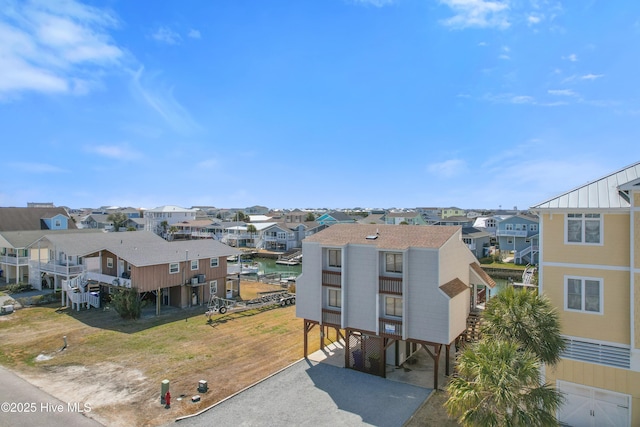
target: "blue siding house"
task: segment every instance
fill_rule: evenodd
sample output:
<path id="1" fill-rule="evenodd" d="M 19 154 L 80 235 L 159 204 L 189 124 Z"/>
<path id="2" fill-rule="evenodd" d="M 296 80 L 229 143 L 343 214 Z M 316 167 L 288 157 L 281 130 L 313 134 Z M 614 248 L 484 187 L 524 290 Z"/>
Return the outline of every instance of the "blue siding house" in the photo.
<path id="1" fill-rule="evenodd" d="M 509 252 L 513 252 L 514 262 L 518 264 L 529 263 L 538 264 L 538 256 L 539 221 L 537 217 L 519 214 L 506 217 L 497 223 L 496 235 L 501 253 Z"/>

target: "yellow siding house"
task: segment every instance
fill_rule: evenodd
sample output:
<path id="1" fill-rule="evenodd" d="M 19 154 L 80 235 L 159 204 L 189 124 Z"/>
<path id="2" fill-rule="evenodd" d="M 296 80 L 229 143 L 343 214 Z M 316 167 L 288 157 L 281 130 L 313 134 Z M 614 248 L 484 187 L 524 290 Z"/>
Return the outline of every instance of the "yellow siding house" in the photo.
<path id="1" fill-rule="evenodd" d="M 561 423 L 572 426 L 640 426 L 640 162 L 639 162 L 532 207 L 540 218 L 540 252 L 539 281 L 540 291 L 549 297 L 558 310 L 567 347 L 559 364 L 545 369 L 546 380 L 565 393 L 566 402 L 557 415 Z"/>

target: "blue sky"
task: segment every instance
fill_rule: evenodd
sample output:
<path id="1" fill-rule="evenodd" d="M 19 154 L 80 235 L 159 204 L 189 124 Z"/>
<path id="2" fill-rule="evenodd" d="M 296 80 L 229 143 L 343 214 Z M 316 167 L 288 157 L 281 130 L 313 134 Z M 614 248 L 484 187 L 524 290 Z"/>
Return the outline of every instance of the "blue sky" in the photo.
<path id="1" fill-rule="evenodd" d="M 455 206 L 465 208 L 525 208 L 640 160 L 640 2 L 512 0 L 216 0 L 190 1 L 112 0 L 83 2 L 68 0 L 0 1 L 0 124 L 2 144 L 0 206 L 26 206 L 26 202 L 48 202 L 77 208 L 113 205 L 151 208 L 162 205 L 236 207 L 263 205 L 273 208 L 303 208 Z"/>

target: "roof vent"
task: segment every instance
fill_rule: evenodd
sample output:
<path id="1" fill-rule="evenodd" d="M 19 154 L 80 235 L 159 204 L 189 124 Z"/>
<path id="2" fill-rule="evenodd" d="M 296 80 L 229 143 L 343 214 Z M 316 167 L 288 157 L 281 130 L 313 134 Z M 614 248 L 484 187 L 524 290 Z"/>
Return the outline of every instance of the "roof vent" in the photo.
<path id="1" fill-rule="evenodd" d="M 379 234 L 378 228 L 376 231 L 376 234 L 374 234 L 366 236 L 366 239 L 369 240 L 374 240 L 378 238 Z"/>

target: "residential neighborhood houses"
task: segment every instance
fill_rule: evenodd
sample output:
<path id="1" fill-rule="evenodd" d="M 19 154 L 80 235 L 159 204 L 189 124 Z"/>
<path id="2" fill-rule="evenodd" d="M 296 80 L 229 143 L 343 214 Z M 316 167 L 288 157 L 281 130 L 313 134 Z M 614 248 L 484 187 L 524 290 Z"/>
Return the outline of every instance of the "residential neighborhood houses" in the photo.
<path id="1" fill-rule="evenodd" d="M 231 298 L 238 297 L 240 276 L 229 273 L 226 259 L 246 253 L 284 254 L 302 250 L 302 274 L 296 278 L 296 316 L 303 320 L 304 352 L 307 357 L 307 334 L 318 327 L 323 338 L 331 328 L 345 343 L 344 367 L 385 377 L 385 365 L 399 366 L 420 348 L 429 352 L 437 375 L 442 352 L 446 354 L 444 372 L 450 375 L 449 356 L 468 326 L 468 319 L 497 288 L 495 280 L 481 267 L 484 260 L 507 259 L 514 263 L 538 267 L 538 291 L 548 297 L 560 315 L 563 334 L 567 347 L 556 367 L 543 369 L 544 378 L 564 393 L 568 402 L 557 412 L 559 421 L 568 425 L 640 425 L 640 165 L 640 161 L 522 211 L 425 207 L 398 209 L 308 209 L 278 210 L 260 206 L 233 208 L 162 206 L 150 209 L 125 207 L 73 208 L 34 203 L 27 207 L 0 207 L 0 285 L 26 283 L 39 290 L 60 290 L 62 305 L 78 310 L 102 305 L 100 301 L 120 289 L 136 288 L 141 298 L 152 299 L 158 313 L 165 307 L 185 308 L 205 305 L 212 296 Z M 115 231 L 114 219 L 117 212 L 126 215 L 126 225 Z M 434 374 L 434 388 L 438 388 L 438 376 Z"/>

